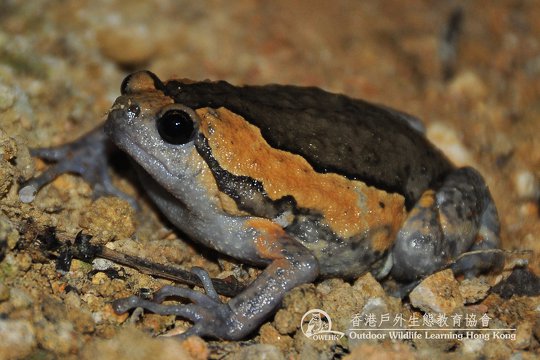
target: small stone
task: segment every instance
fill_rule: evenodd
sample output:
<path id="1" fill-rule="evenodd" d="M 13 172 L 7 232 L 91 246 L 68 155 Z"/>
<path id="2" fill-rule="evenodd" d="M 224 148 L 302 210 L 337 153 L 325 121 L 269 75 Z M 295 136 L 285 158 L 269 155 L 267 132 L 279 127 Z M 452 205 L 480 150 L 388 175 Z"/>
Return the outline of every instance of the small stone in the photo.
<path id="1" fill-rule="evenodd" d="M 529 348 L 531 342 L 533 330 L 533 323 L 525 321 L 519 324 L 516 329 L 516 339 L 513 345 L 514 349 L 523 350 Z"/>
<path id="2" fill-rule="evenodd" d="M 538 317 L 534 325 L 533 329 L 533 333 L 536 339 L 536 340 L 540 342 L 540 317 Z M 537 312 L 540 311 L 540 307 L 537 311 Z"/>
<path id="3" fill-rule="evenodd" d="M 0 214 L 0 262 L 4 257 L 7 249 L 12 250 L 15 246 L 19 238 L 19 234 L 15 227 L 10 220 L 10 219 Z"/>
<path id="4" fill-rule="evenodd" d="M 277 360 L 284 360 L 285 358 L 279 349 L 275 346 L 267 344 L 259 344 L 255 345 L 249 346 L 243 348 L 235 354 L 231 356 L 230 360 L 249 360 L 254 359 Z"/>
<path id="5" fill-rule="evenodd" d="M 351 353 L 343 358 L 344 360 L 365 359 L 370 359 L 381 360 L 385 359 L 406 360 L 412 360 L 418 357 L 412 350 L 410 346 L 405 343 L 397 342 L 394 343 L 390 342 L 384 342 L 375 344 L 367 343 L 361 343 L 357 346 L 351 349 Z"/>
<path id="6" fill-rule="evenodd" d="M 488 92 L 486 86 L 477 74 L 471 71 L 466 71 L 457 75 L 449 85 L 449 91 L 450 95 L 457 98 L 475 101 L 479 101 L 483 100 L 486 96 Z"/>
<path id="7" fill-rule="evenodd" d="M 10 296 L 10 289 L 2 282 L 0 282 L 0 302 L 2 302 L 8 300 Z"/>
<path id="8" fill-rule="evenodd" d="M 483 348 L 486 342 L 482 339 L 474 339 L 464 338 L 462 341 L 463 347 L 462 345 L 462 350 L 464 353 L 471 354 L 476 354 L 480 352 Z"/>
<path id="9" fill-rule="evenodd" d="M 46 321 L 40 323 L 37 327 L 36 337 L 41 348 L 58 354 L 65 355 L 76 352 L 80 345 L 79 343 L 81 339 L 79 338 L 74 330 L 73 325 L 68 321 L 63 320 L 53 323 Z"/>
<path id="10" fill-rule="evenodd" d="M 359 293 L 366 299 L 378 297 L 379 298 L 383 298 L 387 296 L 383 288 L 377 280 L 373 276 L 370 272 L 365 274 L 356 280 L 353 286 L 353 290 Z"/>
<path id="11" fill-rule="evenodd" d="M 513 180 L 516 191 L 518 195 L 521 199 L 532 200 L 536 199 L 540 194 L 540 184 L 538 180 L 533 173 L 527 170 L 523 170 L 514 174 Z"/>
<path id="12" fill-rule="evenodd" d="M 487 297 L 490 286 L 478 278 L 476 278 L 463 280 L 459 285 L 459 290 L 463 298 L 465 304 L 470 304 L 475 303 Z"/>
<path id="13" fill-rule="evenodd" d="M 321 308 L 321 301 L 313 284 L 306 284 L 295 288 L 284 296 L 283 307 L 279 312 L 286 311 L 285 314 L 279 315 L 275 322 L 276 329 L 282 334 L 288 334 L 294 332 L 299 325 L 304 314 L 308 311 L 315 308 Z M 289 316 L 289 318 L 285 320 L 285 316 Z"/>
<path id="14" fill-rule="evenodd" d="M 14 309 L 25 309 L 30 307 L 33 303 L 33 301 L 31 297 L 24 291 L 18 288 L 11 288 L 10 291 L 10 300 L 12 305 Z"/>
<path id="15" fill-rule="evenodd" d="M 109 278 L 108 277 L 105 273 L 101 272 L 97 272 L 92 278 L 92 284 L 95 285 L 100 285 L 109 282 Z"/>
<path id="16" fill-rule="evenodd" d="M 463 305 L 463 299 L 459 291 L 459 285 L 450 269 L 433 274 L 425 279 L 417 286 L 413 290 L 409 296 L 412 305 L 417 308 L 427 313 L 439 313 L 450 314 Z"/>
<path id="17" fill-rule="evenodd" d="M 140 25 L 132 26 L 125 25 L 121 27 L 115 27 L 114 30 L 110 29 L 105 29 L 98 33 L 98 41 L 103 55 L 120 65 L 127 66 L 141 65 L 149 61 L 151 57 L 155 54 L 156 41 L 151 40 L 151 31 L 148 27 Z"/>
<path id="18" fill-rule="evenodd" d="M 115 197 L 101 197 L 92 203 L 88 211 L 82 216 L 79 224 L 82 228 L 87 229 L 89 233 L 107 238 L 115 235 L 120 238 L 126 238 L 131 236 L 135 231 L 135 213 L 132 207 L 125 200 Z"/>
<path id="19" fill-rule="evenodd" d="M 104 271 L 115 267 L 115 263 L 109 260 L 100 258 L 95 258 L 92 262 L 93 269 L 99 271 Z"/>
<path id="20" fill-rule="evenodd" d="M 267 323 L 260 328 L 259 332 L 260 338 L 260 342 L 263 344 L 268 344 L 276 346 L 282 351 L 284 352 L 291 347 L 293 342 L 292 338 L 287 335 L 283 335 L 278 332 L 271 324 Z"/>
<path id="21" fill-rule="evenodd" d="M 3 84 L 0 84 L 0 112 L 4 111 L 12 107 L 15 101 L 15 92 L 9 87 Z"/>
<path id="22" fill-rule="evenodd" d="M 182 342 L 182 346 L 189 354 L 195 360 L 205 360 L 209 358 L 210 352 L 207 344 L 204 340 L 197 336 L 190 336 Z"/>
<path id="23" fill-rule="evenodd" d="M 30 322 L 25 320 L 0 320 L 0 359 L 17 359 L 24 358 L 32 352 L 36 346 L 35 330 Z"/>
<path id="24" fill-rule="evenodd" d="M 31 268 L 32 264 L 32 258 L 30 254 L 26 253 L 21 253 L 21 254 L 17 256 L 17 261 L 19 269 L 20 270 L 24 272 L 28 271 Z"/>
<path id="25" fill-rule="evenodd" d="M 280 334 L 290 334 L 297 330 L 299 323 L 294 322 L 294 318 L 290 312 L 286 309 L 280 309 L 276 314 L 274 318 L 274 323 L 276 327 Z"/>
<path id="26" fill-rule="evenodd" d="M 445 155 L 455 164 L 459 166 L 474 165 L 474 160 L 469 150 L 466 148 L 456 130 L 447 124 L 439 122 L 434 122 L 429 125 L 426 132 L 426 135 L 431 142 L 438 145 L 436 146 L 442 150 Z"/>
<path id="27" fill-rule="evenodd" d="M 15 174 L 15 168 L 7 161 L 3 159 L 0 159 L 0 198 L 4 197 L 8 192 L 12 186 Z"/>

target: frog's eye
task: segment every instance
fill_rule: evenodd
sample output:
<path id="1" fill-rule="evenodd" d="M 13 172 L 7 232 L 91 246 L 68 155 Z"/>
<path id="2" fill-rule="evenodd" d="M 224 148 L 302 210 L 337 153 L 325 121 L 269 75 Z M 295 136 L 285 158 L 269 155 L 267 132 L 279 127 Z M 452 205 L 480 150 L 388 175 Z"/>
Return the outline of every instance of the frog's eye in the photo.
<path id="1" fill-rule="evenodd" d="M 164 112 L 157 120 L 157 130 L 162 139 L 168 143 L 176 145 L 185 144 L 193 139 L 195 131 L 195 127 L 194 122 L 190 114 L 186 111 L 182 109 L 171 109 Z"/>

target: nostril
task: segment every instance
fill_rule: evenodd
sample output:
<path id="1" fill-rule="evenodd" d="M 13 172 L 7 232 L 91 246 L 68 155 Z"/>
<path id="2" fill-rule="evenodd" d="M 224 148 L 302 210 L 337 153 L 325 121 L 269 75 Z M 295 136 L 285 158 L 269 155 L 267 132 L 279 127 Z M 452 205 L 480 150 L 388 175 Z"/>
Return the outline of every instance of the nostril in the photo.
<path id="1" fill-rule="evenodd" d="M 140 107 L 136 104 L 131 104 L 126 110 L 126 114 L 128 118 L 132 120 L 133 119 L 139 116 L 141 111 Z"/>

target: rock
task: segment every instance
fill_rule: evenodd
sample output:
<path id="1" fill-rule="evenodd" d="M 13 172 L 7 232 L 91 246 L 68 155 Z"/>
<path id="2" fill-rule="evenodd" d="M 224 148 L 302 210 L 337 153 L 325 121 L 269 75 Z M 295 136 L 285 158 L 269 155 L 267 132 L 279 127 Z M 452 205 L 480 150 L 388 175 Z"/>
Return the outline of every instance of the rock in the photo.
<path id="1" fill-rule="evenodd" d="M 5 85 L 0 83 L 0 112 L 4 111 L 12 107 L 15 101 L 15 92 L 9 87 Z"/>
<path id="2" fill-rule="evenodd" d="M 103 55 L 122 66 L 132 66 L 141 65 L 149 61 L 151 57 L 155 54 L 155 50 L 156 42 L 151 39 L 151 30 L 144 26 L 123 26 L 121 27 L 115 27 L 114 30 L 108 29 L 104 29 L 98 33 L 98 40 L 100 45 L 100 49 Z"/>
<path id="3" fill-rule="evenodd" d="M 115 235 L 120 238 L 126 238 L 131 236 L 135 231 L 135 213 L 133 209 L 126 201 L 116 197 L 101 197 L 92 203 L 88 211 L 81 218 L 79 225 L 92 234 L 105 239 L 109 238 Z"/>
<path id="4" fill-rule="evenodd" d="M 504 299 L 509 299 L 513 296 L 536 296 L 540 295 L 540 277 L 535 274 L 527 268 L 515 268 L 507 279 L 500 282 L 492 288 L 492 292 L 499 295 Z"/>
<path id="5" fill-rule="evenodd" d="M 462 340 L 463 347 L 462 345 L 462 352 L 466 354 L 476 354 L 482 351 L 483 348 L 486 343 L 483 339 L 470 339 L 466 338 Z"/>
<path id="6" fill-rule="evenodd" d="M 533 200 L 537 198 L 540 194 L 540 184 L 538 180 L 533 173 L 527 170 L 523 170 L 514 174 L 513 179 L 514 186 L 517 193 L 520 198 L 527 200 Z"/>
<path id="7" fill-rule="evenodd" d="M 466 71 L 462 73 L 457 75 L 449 85 L 449 91 L 450 95 L 459 99 L 464 99 L 474 101 L 480 101 L 484 99 L 488 93 L 486 86 L 477 74 L 471 71 Z"/>
<path id="8" fill-rule="evenodd" d="M 151 359 L 155 360 L 192 359 L 182 343 L 175 339 L 169 338 L 153 338 L 142 332 L 133 328 L 126 328 L 121 331 L 110 339 L 102 339 L 96 338 L 82 349 L 80 357 L 83 360 L 94 360 L 99 353 L 99 360 L 116 360 L 120 359 L 141 360 Z"/>
<path id="9" fill-rule="evenodd" d="M 343 358 L 346 360 L 363 359 L 378 360 L 390 359 L 401 360 L 412 360 L 417 358 L 413 352 L 410 346 L 405 343 L 396 342 L 396 343 L 385 342 L 381 344 L 373 344 L 363 343 L 353 348 L 350 354 Z"/>
<path id="10" fill-rule="evenodd" d="M 485 298 L 488 294 L 490 286 L 481 280 L 477 278 L 463 280 L 459 285 L 459 290 L 463 298 L 465 304 L 470 304 L 475 303 Z"/>
<path id="11" fill-rule="evenodd" d="M 465 146 L 456 130 L 447 124 L 440 122 L 435 122 L 428 126 L 426 134 L 429 140 L 436 144 L 438 148 L 442 150 L 445 155 L 455 164 L 459 166 L 474 165 L 474 159 L 470 152 Z"/>
<path id="12" fill-rule="evenodd" d="M 32 352 L 36 346 L 35 330 L 30 322 L 25 320 L 0 320 L 0 359 L 15 359 L 24 358 Z"/>
<path id="13" fill-rule="evenodd" d="M 533 333 L 533 323 L 525 321 L 519 324 L 516 329 L 516 340 L 512 344 L 515 349 L 523 350 L 529 348 L 532 339 Z"/>
<path id="14" fill-rule="evenodd" d="M 459 284 L 455 279 L 451 270 L 449 269 L 434 274 L 425 279 L 416 287 L 412 291 L 409 296 L 412 305 L 417 308 L 427 313 L 439 313 L 450 314 L 463 305 L 463 299 L 459 290 Z"/>
<path id="15" fill-rule="evenodd" d="M 255 345 L 249 346 L 243 348 L 232 356 L 231 355 L 230 360 L 249 360 L 253 359 L 274 360 L 284 360 L 285 358 L 281 352 L 276 346 L 265 344 L 259 344 Z"/>
<path id="16" fill-rule="evenodd" d="M 273 345 L 277 347 L 284 352 L 288 350 L 292 345 L 293 341 L 291 337 L 287 335 L 283 335 L 278 332 L 271 324 L 267 323 L 262 326 L 259 331 L 260 339 L 261 344 L 268 344 Z"/>

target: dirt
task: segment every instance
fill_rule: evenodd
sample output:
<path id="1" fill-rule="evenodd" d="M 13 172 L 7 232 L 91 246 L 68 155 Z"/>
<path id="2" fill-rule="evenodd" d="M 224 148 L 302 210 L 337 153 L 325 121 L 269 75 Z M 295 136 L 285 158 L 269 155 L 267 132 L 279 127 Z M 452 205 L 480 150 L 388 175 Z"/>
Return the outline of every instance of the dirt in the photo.
<path id="1" fill-rule="evenodd" d="M 105 358 L 259 358 L 404 358 L 537 358 L 540 353 L 540 299 L 534 274 L 540 274 L 540 142 L 536 140 L 540 124 L 540 3 L 532 1 L 452 1 L 435 3 L 427 1 L 232 1 L 53 1 L 37 0 L 29 2 L 5 1 L 0 4 L 0 334 L 0 358 L 79 359 L 98 354 Z M 72 241 L 81 230 L 92 235 L 94 243 L 163 263 L 173 263 L 187 269 L 201 265 L 214 277 L 238 276 L 241 280 L 253 279 L 259 271 L 224 258 L 181 237 L 146 199 L 128 171 L 113 170 L 115 185 L 140 200 L 138 213 L 122 200 L 110 198 L 93 199 L 92 190 L 80 177 L 65 174 L 40 191 L 32 204 L 20 203 L 17 193 L 20 182 L 43 170 L 48 165 L 29 156 L 29 148 L 59 145 L 79 137 L 101 123 L 119 91 L 121 80 L 131 71 L 145 68 L 155 72 L 160 78 L 223 79 L 236 84 L 283 83 L 318 87 L 398 108 L 423 119 L 429 137 L 457 165 L 472 165 L 482 173 L 496 202 L 502 226 L 502 248 L 507 251 L 507 265 L 502 274 L 490 274 L 472 282 L 443 273 L 437 283 L 423 283 L 429 294 L 450 287 L 453 298 L 463 299 L 452 304 L 452 315 L 489 317 L 489 329 L 512 329 L 505 332 L 477 331 L 493 335 L 488 339 L 475 335 L 461 339 L 412 338 L 400 339 L 360 339 L 352 334 L 354 316 L 383 318 L 388 314 L 434 322 L 444 296 L 421 300 L 422 306 L 388 295 L 377 281 L 368 274 L 350 282 L 334 278 L 298 287 L 287 296 L 282 307 L 251 337 L 242 342 L 206 341 L 195 338 L 183 343 L 157 335 L 189 327 L 189 321 L 150 314 L 116 315 L 109 304 L 114 298 L 154 291 L 168 282 L 113 263 L 91 264 L 75 259 L 67 271 L 57 271 L 55 258 L 44 252 L 52 228 L 59 242 Z M 311 309 L 324 309 L 332 319 L 333 330 L 347 333 L 341 339 L 319 341 L 308 339 L 299 327 L 303 315 Z M 524 282 L 524 291 L 516 290 L 515 282 Z M 458 333 L 465 334 L 468 326 L 461 324 Z M 508 282 L 513 268 L 521 268 Z"/>

